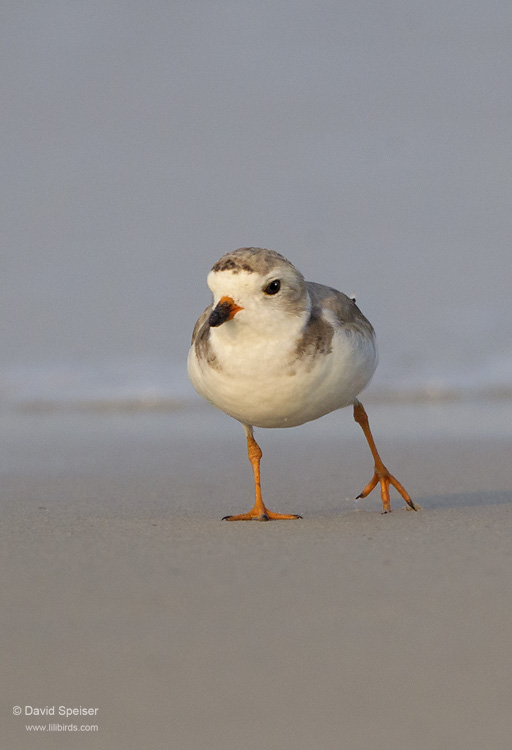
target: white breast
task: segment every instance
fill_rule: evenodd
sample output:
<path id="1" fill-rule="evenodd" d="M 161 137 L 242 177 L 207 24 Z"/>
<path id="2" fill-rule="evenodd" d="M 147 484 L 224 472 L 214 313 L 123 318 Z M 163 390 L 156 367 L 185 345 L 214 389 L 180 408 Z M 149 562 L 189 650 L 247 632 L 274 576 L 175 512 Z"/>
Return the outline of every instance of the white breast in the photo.
<path id="1" fill-rule="evenodd" d="M 373 337 L 363 335 L 353 329 L 336 326 L 329 353 L 316 353 L 297 358 L 296 341 L 304 325 L 303 318 L 287 318 L 280 330 L 273 329 L 271 336 L 251 335 L 251 331 L 237 326 L 223 325 L 216 329 L 210 329 L 210 342 L 217 361 L 217 367 L 197 358 L 194 345 L 190 351 L 188 360 L 189 376 L 196 390 L 216 407 L 243 423 L 259 427 L 291 427 L 316 419 L 334 410 L 351 404 L 363 388 L 369 383 L 377 365 L 377 351 Z"/>

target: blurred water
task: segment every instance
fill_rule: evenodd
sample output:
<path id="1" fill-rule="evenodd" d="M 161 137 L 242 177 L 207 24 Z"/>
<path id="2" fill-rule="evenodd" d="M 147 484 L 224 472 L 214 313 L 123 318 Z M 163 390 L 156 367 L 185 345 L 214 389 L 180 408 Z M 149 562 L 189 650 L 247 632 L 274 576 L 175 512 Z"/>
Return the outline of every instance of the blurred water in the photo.
<path id="1" fill-rule="evenodd" d="M 396 0 L 391 3 L 289 0 L 259 3 L 223 1 L 126 3 L 91 0 L 79 3 L 4 2 L 0 27 L 3 111 L 0 182 L 0 401 L 20 405 L 79 404 L 168 408 L 192 396 L 185 375 L 185 360 L 194 321 L 210 299 L 204 282 L 209 268 L 222 253 L 243 245 L 269 246 L 288 256 L 307 277 L 353 293 L 378 332 L 380 364 L 370 392 L 418 399 L 454 395 L 510 395 L 512 388 L 511 240 L 512 206 L 512 96 L 512 6 L 508 1 Z"/>
<path id="2" fill-rule="evenodd" d="M 0 372 L 0 406 L 12 406 L 28 410 L 43 410 L 68 408 L 86 410 L 173 410 L 198 399 L 187 379 L 185 363 L 148 361 L 135 361 L 92 367 L 74 367 L 69 364 L 40 367 L 25 367 L 7 368 Z M 364 396 L 378 402 L 395 401 L 408 402 L 471 399 L 512 399 L 512 354 L 488 360 L 479 367 L 469 370 L 463 366 L 434 368 L 428 364 L 406 374 L 389 368 L 383 375 L 375 377 Z"/>

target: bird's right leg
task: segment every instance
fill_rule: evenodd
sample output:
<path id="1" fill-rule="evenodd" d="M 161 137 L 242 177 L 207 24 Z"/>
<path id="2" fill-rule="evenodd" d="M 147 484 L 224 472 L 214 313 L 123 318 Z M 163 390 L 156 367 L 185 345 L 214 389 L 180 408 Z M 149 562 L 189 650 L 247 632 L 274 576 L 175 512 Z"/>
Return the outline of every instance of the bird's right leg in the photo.
<path id="1" fill-rule="evenodd" d="M 262 500 L 260 473 L 260 464 L 262 452 L 253 435 L 253 428 L 248 425 L 243 425 L 246 435 L 247 440 L 248 456 L 253 470 L 255 489 L 255 503 L 252 509 L 248 513 L 226 516 L 223 520 L 233 521 L 244 520 L 257 520 L 261 521 L 276 520 L 289 520 L 303 518 L 299 515 L 291 514 L 281 514 L 273 512 L 267 509 Z"/>

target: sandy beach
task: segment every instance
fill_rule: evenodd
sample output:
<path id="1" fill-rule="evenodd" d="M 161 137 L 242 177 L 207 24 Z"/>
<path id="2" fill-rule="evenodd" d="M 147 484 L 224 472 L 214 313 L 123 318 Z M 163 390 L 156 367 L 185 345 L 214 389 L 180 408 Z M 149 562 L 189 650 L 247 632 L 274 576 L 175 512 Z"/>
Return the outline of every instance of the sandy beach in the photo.
<path id="1" fill-rule="evenodd" d="M 392 497 L 393 514 L 382 517 L 378 495 L 354 502 L 373 470 L 367 447 L 348 410 L 295 430 L 260 431 L 264 498 L 273 510 L 302 513 L 304 521 L 230 524 L 219 520 L 225 514 L 247 510 L 252 501 L 251 475 L 241 429 L 236 423 L 204 406 L 165 413 L 6 413 L 1 427 L 2 736 L 8 749 L 79 747 L 98 749 L 259 750 L 407 748 L 416 750 L 509 748 L 512 735 L 510 696 L 512 685 L 512 508 L 510 402 L 369 406 L 369 414 L 384 460 L 423 507 L 422 513 L 406 511 L 399 497 Z M 95 711 L 59 716 L 60 708 Z M 46 731 L 26 730 L 27 725 L 46 726 Z M 38 716 L 35 707 L 51 712 Z"/>

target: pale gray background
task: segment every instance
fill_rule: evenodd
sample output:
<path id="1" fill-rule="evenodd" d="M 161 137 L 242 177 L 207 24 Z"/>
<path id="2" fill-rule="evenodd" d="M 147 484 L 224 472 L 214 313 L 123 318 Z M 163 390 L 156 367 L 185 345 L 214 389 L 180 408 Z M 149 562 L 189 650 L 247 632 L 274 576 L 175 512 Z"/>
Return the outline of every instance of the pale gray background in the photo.
<path id="1" fill-rule="evenodd" d="M 0 12 L 2 129 L 1 150 L 1 356 L 3 368 L 64 363 L 74 367 L 159 360 L 183 364 L 194 320 L 209 300 L 204 277 L 221 253 L 248 244 L 272 247 L 288 256 L 307 276 L 352 292 L 379 332 L 382 378 L 439 377 L 455 372 L 512 383 L 510 306 L 512 211 L 512 6 L 508 0 L 352 2 L 347 1 L 154 1 L 3 1 Z"/>

